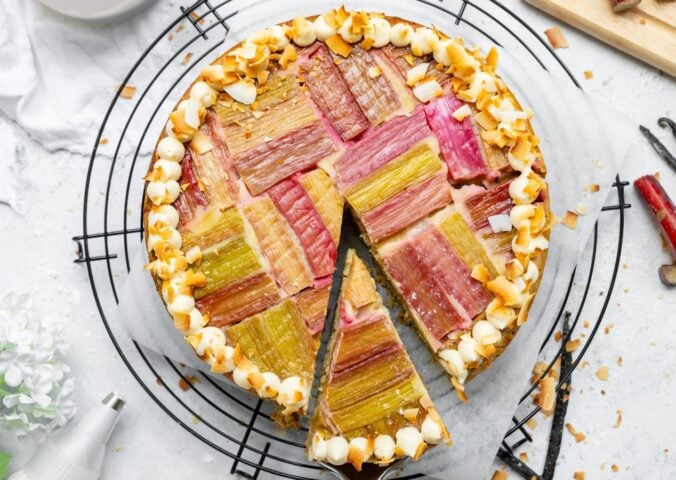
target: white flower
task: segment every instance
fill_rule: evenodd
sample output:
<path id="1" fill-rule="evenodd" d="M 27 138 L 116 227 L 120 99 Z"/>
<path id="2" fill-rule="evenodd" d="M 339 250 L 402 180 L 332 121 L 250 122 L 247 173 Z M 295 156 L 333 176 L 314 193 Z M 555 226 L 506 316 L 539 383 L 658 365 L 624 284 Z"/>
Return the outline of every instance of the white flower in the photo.
<path id="1" fill-rule="evenodd" d="M 50 322 L 44 322 L 32 307 L 27 295 L 17 295 L 10 292 L 0 304 L 0 427 L 14 431 L 18 437 L 34 432 L 40 432 L 43 437 L 66 424 L 75 414 L 75 406 L 72 397 L 74 382 L 68 375 L 70 368 L 62 361 L 68 347 L 62 339 L 60 327 Z"/>

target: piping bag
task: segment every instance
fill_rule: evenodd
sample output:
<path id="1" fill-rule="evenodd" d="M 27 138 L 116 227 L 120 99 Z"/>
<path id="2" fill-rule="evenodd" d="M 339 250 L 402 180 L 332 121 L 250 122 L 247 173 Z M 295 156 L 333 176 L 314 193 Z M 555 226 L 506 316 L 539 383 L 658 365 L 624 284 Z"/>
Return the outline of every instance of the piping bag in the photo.
<path id="1" fill-rule="evenodd" d="M 11 476 L 8 480 L 97 480 L 100 476 L 107 442 L 116 424 L 125 402 L 117 393 L 109 393 L 102 402 L 91 409 L 76 423 L 48 439 L 24 468 Z"/>

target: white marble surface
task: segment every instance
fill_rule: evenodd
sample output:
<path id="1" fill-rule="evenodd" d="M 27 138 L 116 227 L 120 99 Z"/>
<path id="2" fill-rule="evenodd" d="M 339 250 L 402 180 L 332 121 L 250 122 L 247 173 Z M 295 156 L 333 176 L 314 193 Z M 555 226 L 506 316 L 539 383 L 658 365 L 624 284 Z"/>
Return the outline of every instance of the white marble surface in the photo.
<path id="1" fill-rule="evenodd" d="M 229 461 L 207 449 L 159 410 L 125 369 L 104 332 L 91 293 L 85 269 L 72 263 L 75 247 L 70 238 L 80 232 L 83 184 L 88 158 L 64 149 L 49 151 L 16 127 L 28 163 L 22 174 L 30 182 L 26 211 L 22 216 L 0 204 L 0 237 L 5 254 L 0 257 L 0 291 L 30 292 L 36 305 L 44 313 L 63 321 L 68 342 L 73 346 L 70 359 L 77 382 L 77 402 L 82 410 L 112 389 L 123 393 L 130 402 L 110 443 L 103 479 L 182 478 L 228 479 Z M 675 381 L 676 351 L 674 347 L 676 292 L 662 287 L 655 269 L 669 259 L 633 188 L 627 189 L 627 201 L 634 205 L 627 213 L 623 263 L 604 324 L 613 325 L 608 334 L 601 332 L 586 357 L 591 365 L 575 372 L 567 420 L 588 437 L 579 444 L 565 431 L 556 478 L 569 479 L 575 470 L 585 470 L 588 478 L 676 478 Z M 563 26 L 572 48 L 558 52 L 587 90 L 624 110 L 639 123 L 648 124 L 671 150 L 676 152 L 676 140 L 654 124 L 659 115 L 676 116 L 676 81 L 568 27 Z M 663 185 L 676 198 L 676 175 L 647 146 L 640 157 L 626 165 L 621 175 L 630 181 L 645 173 L 661 171 Z M 15 455 L 14 467 L 20 466 L 32 453 L 34 445 L 0 434 L 0 449 Z M 504 2 L 525 16 L 538 33 L 557 22 L 516 0 Z M 612 241 L 616 224 L 615 214 L 607 213 L 601 223 L 601 235 Z M 608 272 L 613 258 L 601 249 L 599 271 Z M 600 365 L 609 365 L 609 381 L 601 382 L 593 374 Z M 542 455 L 541 447 L 524 447 L 532 459 Z M 623 424 L 618 428 L 613 428 L 617 409 L 623 409 Z M 540 417 L 536 435 L 546 435 L 546 423 Z M 591 287 L 590 298 L 597 297 L 604 284 Z M 583 80 L 583 70 L 594 70 L 593 80 Z M 615 364 L 619 354 L 623 357 L 622 367 Z M 612 463 L 619 467 L 617 474 L 611 471 Z M 127 52 L 131 60 L 137 52 Z"/>

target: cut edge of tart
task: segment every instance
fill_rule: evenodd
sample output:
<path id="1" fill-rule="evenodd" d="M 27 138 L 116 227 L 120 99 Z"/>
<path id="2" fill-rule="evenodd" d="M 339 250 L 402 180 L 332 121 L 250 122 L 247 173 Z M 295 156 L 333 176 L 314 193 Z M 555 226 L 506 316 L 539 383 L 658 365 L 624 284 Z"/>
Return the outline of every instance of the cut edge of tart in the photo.
<path id="1" fill-rule="evenodd" d="M 405 456 L 418 460 L 428 447 L 442 443 L 451 444 L 450 436 L 401 341 L 366 266 L 352 248 L 347 253 L 340 296 L 317 399 L 308 437 L 308 455 L 311 460 L 325 461 L 334 465 L 351 464 L 360 472 L 364 462 L 385 465 Z"/>
<path id="2" fill-rule="evenodd" d="M 315 357 L 317 337 L 323 326 L 345 197 L 378 261 L 418 331 L 447 372 L 462 399 L 465 382 L 488 365 L 504 349 L 527 316 L 545 260 L 551 223 L 544 164 L 530 121 L 532 113 L 524 110 L 496 72 L 497 52 L 494 46 L 486 55 L 438 31 L 380 14 L 347 11 L 342 7 L 316 17 L 301 18 L 257 32 L 205 67 L 172 113 L 158 142 L 148 174 L 144 218 L 150 270 L 178 330 L 214 372 L 226 374 L 238 384 L 278 403 L 284 417 L 305 413 L 309 396 L 308 370 L 297 369 L 289 376 L 245 341 L 269 310 L 284 310 L 272 320 L 297 326 L 298 311 L 315 343 L 314 352 L 303 348 L 303 358 Z M 423 315 L 425 303 L 416 304 L 406 287 L 411 272 L 391 268 L 398 258 L 422 258 L 431 250 L 451 269 L 438 276 L 439 266 L 428 261 L 417 274 L 421 283 L 433 287 L 431 299 L 453 312 L 453 324 L 438 315 Z M 379 141 L 389 141 L 385 131 L 404 138 L 384 155 L 372 155 L 362 165 L 353 145 L 361 142 L 379 152 Z M 351 95 L 348 107 L 311 78 L 315 68 L 337 80 L 335 91 Z M 255 124 L 283 130 L 255 145 L 251 140 Z M 392 102 L 371 95 L 381 82 L 387 82 Z M 276 237 L 271 245 L 260 239 L 268 234 Z M 287 72 L 304 75 L 289 83 Z M 307 334 L 294 330 L 304 346 Z M 282 115 L 291 106 L 299 115 Z M 304 154 L 291 156 L 289 145 Z M 310 70 L 303 65 L 313 57 Z"/>

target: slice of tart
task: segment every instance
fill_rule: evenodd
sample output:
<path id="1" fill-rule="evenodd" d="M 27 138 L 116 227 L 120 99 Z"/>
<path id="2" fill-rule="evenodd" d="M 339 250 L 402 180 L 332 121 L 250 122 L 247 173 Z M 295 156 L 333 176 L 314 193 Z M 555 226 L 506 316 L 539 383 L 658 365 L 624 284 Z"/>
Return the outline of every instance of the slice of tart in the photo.
<path id="1" fill-rule="evenodd" d="M 365 264 L 359 259 L 354 250 L 348 250 L 338 308 L 314 415 L 310 427 L 308 454 L 311 459 L 341 465 L 350 462 L 359 472 L 365 462 L 386 465 L 399 458 L 408 456 L 416 460 L 431 446 L 441 443 L 450 444 L 450 436 L 437 412 L 400 339 Z"/>

